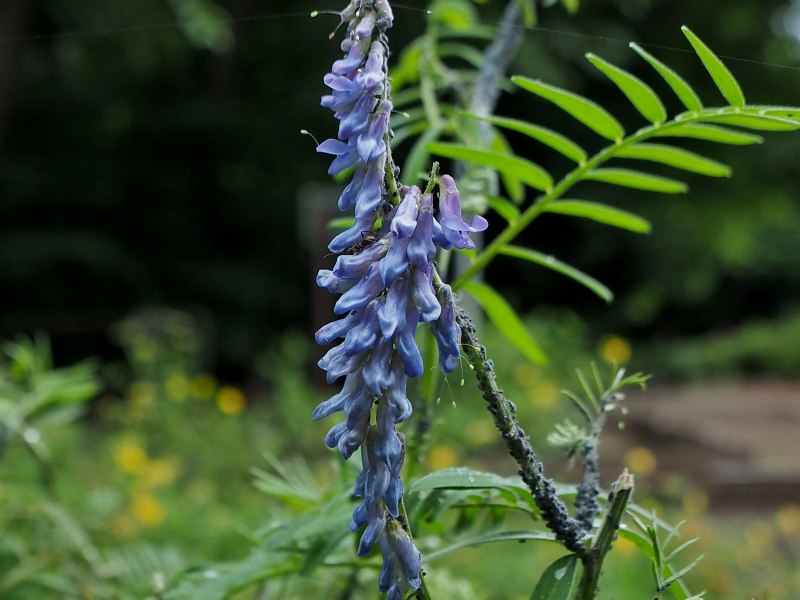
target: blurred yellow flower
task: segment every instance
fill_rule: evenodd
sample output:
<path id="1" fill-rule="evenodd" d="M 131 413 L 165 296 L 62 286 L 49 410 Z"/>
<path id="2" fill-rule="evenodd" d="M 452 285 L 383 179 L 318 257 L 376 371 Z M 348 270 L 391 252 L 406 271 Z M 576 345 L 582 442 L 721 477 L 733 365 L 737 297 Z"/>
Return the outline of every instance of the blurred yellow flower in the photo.
<path id="1" fill-rule="evenodd" d="M 598 351 L 603 360 L 614 365 L 624 365 L 630 360 L 632 352 L 630 343 L 625 339 L 619 336 L 610 335 L 603 338 L 600 342 Z"/>
<path id="2" fill-rule="evenodd" d="M 533 365 L 527 362 L 520 362 L 515 365 L 513 369 L 513 376 L 516 382 L 523 386 L 529 386 L 535 383 L 539 376 L 538 369 Z"/>
<path id="3" fill-rule="evenodd" d="M 430 468 L 434 470 L 439 470 L 454 466 L 458 463 L 458 456 L 455 450 L 449 445 L 440 444 L 433 447 L 430 451 L 428 457 L 428 463 Z"/>
<path id="4" fill-rule="evenodd" d="M 152 405 L 155 399 L 156 394 L 154 386 L 148 383 L 139 381 L 140 382 L 134 382 L 130 387 L 130 400 L 133 405 L 137 407 L 148 407 Z"/>
<path id="5" fill-rule="evenodd" d="M 138 526 L 137 521 L 128 514 L 119 514 L 109 521 L 109 528 L 112 534 L 120 538 L 133 538 L 137 534 Z"/>
<path id="6" fill-rule="evenodd" d="M 560 390 L 558 386 L 552 382 L 546 379 L 540 379 L 527 389 L 528 399 L 534 407 L 541 409 L 549 409 L 557 405 L 561 398 Z"/>
<path id="7" fill-rule="evenodd" d="M 701 514 L 708 507 L 709 501 L 708 494 L 703 490 L 698 488 L 694 488 L 684 495 L 683 502 L 684 511 L 690 515 L 695 516 Z"/>
<path id="8" fill-rule="evenodd" d="M 500 439 L 499 433 L 489 418 L 483 418 L 472 422 L 466 427 L 465 436 L 470 442 L 481 445 L 488 444 Z"/>
<path id="9" fill-rule="evenodd" d="M 139 338 L 134 341 L 133 348 L 133 353 L 137 361 L 144 362 L 148 362 L 154 358 L 156 354 L 156 344 L 151 340 L 144 338 Z"/>
<path id="10" fill-rule="evenodd" d="M 191 392 L 194 399 L 201 401 L 207 401 L 212 397 L 216 388 L 216 382 L 214 378 L 209 375 L 205 374 L 194 378 L 191 383 Z"/>
<path id="11" fill-rule="evenodd" d="M 182 402 L 188 397 L 190 389 L 190 385 L 186 376 L 181 373 L 172 373 L 167 379 L 165 383 L 165 391 L 168 399 L 178 402 Z"/>
<path id="12" fill-rule="evenodd" d="M 763 551 L 772 544 L 773 538 L 771 527 L 763 521 L 759 520 L 750 523 L 745 531 L 745 537 L 747 545 L 753 550 L 753 554 L 750 558 L 760 556 Z"/>
<path id="13" fill-rule="evenodd" d="M 162 486 L 170 483 L 175 480 L 179 472 L 179 466 L 176 460 L 160 458 L 149 462 L 141 474 L 141 479 L 140 484 L 145 488 L 153 488 Z"/>
<path id="14" fill-rule="evenodd" d="M 244 410 L 246 406 L 246 399 L 242 392 L 237 388 L 229 386 L 223 386 L 218 391 L 216 395 L 216 404 L 218 408 L 222 413 L 233 416 L 241 414 Z"/>
<path id="15" fill-rule="evenodd" d="M 159 502 L 153 495 L 145 493 L 134 494 L 131 505 L 131 511 L 136 520 L 146 526 L 155 526 L 161 524 L 165 518 L 165 510 Z"/>
<path id="16" fill-rule="evenodd" d="M 800 506 L 793 503 L 781 506 L 777 512 L 776 517 L 777 523 L 779 528 L 782 533 L 788 536 L 795 536 L 800 534 Z"/>
<path id="17" fill-rule="evenodd" d="M 624 457 L 624 462 L 630 470 L 636 474 L 643 475 L 647 475 L 653 472 L 657 465 L 657 460 L 655 455 L 649 448 L 642 446 L 634 446 L 627 451 Z"/>
<path id="18" fill-rule="evenodd" d="M 136 442 L 128 440 L 122 443 L 114 450 L 114 459 L 119 468 L 124 472 L 129 474 L 136 475 L 142 474 L 147 467 L 149 460 L 147 453 L 141 445 Z"/>

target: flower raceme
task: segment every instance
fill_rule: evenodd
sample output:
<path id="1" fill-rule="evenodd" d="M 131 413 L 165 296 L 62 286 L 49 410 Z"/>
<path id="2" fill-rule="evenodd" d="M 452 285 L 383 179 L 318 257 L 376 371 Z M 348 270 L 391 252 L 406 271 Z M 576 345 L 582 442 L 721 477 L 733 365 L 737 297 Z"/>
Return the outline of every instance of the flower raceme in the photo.
<path id="1" fill-rule="evenodd" d="M 330 429 L 324 442 L 347 458 L 360 449 L 363 468 L 354 485 L 353 494 L 363 500 L 352 513 L 351 531 L 363 528 L 358 553 L 368 555 L 378 541 L 384 561 L 378 585 L 390 600 L 398 599 L 419 586 L 420 556 L 413 543 L 399 523 L 405 443 L 395 426 L 411 417 L 412 407 L 406 393 L 407 380 L 422 375 L 425 366 L 414 336 L 420 323 L 429 323 L 438 345 L 440 367 L 448 373 L 458 366 L 460 330 L 456 322 L 455 296 L 447 284 L 434 285 L 434 259 L 438 248 L 473 249 L 469 233 L 486 230 L 486 220 L 476 216 L 468 224 L 462 217 L 460 200 L 454 179 L 446 174 L 424 193 L 417 186 L 400 186 L 396 193 L 387 194 L 387 172 L 394 168 L 388 156 L 389 120 L 392 110 L 387 78 L 387 45 L 385 30 L 392 25 L 391 11 L 386 0 L 353 0 L 340 15 L 349 32 L 342 46 L 345 55 L 323 79 L 332 92 L 322 98 L 322 105 L 333 110 L 339 122 L 337 138 L 324 141 L 317 150 L 335 156 L 328 173 L 336 174 L 353 167 L 353 176 L 338 200 L 340 211 L 354 210 L 355 225 L 335 237 L 328 247 L 339 255 L 332 270 L 319 270 L 316 284 L 340 296 L 333 311 L 343 318 L 323 326 L 315 335 L 321 345 L 336 343 L 317 364 L 326 371 L 328 383 L 344 378 L 341 391 L 315 408 L 312 416 L 316 421 L 341 411 L 345 419 Z"/>

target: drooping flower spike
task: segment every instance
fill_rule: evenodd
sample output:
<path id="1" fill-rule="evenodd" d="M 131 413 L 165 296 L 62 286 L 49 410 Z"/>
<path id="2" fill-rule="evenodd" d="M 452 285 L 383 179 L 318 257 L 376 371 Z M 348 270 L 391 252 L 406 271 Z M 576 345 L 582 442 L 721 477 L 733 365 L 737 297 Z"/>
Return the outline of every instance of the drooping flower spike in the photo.
<path id="1" fill-rule="evenodd" d="M 316 150 L 335 156 L 328 173 L 336 174 L 353 167 L 353 177 L 338 199 L 339 210 L 354 212 L 355 224 L 332 239 L 328 248 L 339 255 L 333 269 L 318 272 L 317 285 L 340 296 L 333 311 L 343 318 L 323 326 L 315 335 L 321 345 L 337 342 L 318 363 L 329 383 L 344 378 L 341 391 L 316 407 L 312 415 L 316 421 L 341 411 L 345 419 L 330 429 L 324 442 L 347 458 L 360 449 L 363 468 L 354 485 L 353 494 L 362 500 L 353 513 L 350 527 L 353 532 L 363 528 L 357 553 L 367 556 L 378 541 L 384 561 L 378 588 L 393 600 L 420 586 L 420 554 L 398 520 L 403 487 L 401 473 L 405 451 L 404 437 L 395 428 L 413 414 L 406 392 L 407 381 L 424 373 L 423 359 L 415 340 L 418 324 L 428 323 L 439 347 L 439 364 L 446 373 L 458 366 L 460 330 L 455 319 L 455 296 L 448 285 L 433 286 L 434 259 L 438 248 L 474 248 L 469 233 L 486 230 L 486 220 L 475 216 L 469 224 L 463 220 L 459 196 L 454 180 L 445 174 L 438 183 L 438 220 L 433 193 L 423 193 L 419 188 L 399 186 L 391 199 L 386 189 L 386 172 L 394 167 L 387 155 L 390 115 L 393 110 L 386 78 L 387 43 L 384 31 L 394 22 L 387 0 L 353 0 L 341 14 L 342 22 L 347 24 L 348 34 L 341 47 L 345 55 L 323 79 L 332 92 L 322 98 L 322 105 L 334 111 L 339 123 L 337 138 L 324 141 Z"/>

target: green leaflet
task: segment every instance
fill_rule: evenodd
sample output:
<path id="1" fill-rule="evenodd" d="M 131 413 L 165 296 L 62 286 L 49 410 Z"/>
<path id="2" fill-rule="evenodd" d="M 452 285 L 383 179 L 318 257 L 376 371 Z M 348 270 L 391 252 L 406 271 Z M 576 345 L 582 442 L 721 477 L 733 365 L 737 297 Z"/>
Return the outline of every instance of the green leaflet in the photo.
<path id="1" fill-rule="evenodd" d="M 652 230 L 650 223 L 643 218 L 629 212 L 599 203 L 579 200 L 562 200 L 550 204 L 547 208 L 547 212 L 590 219 L 600 223 L 638 233 L 648 233 Z"/>
<path id="2" fill-rule="evenodd" d="M 537 21 L 536 0 L 517 0 L 518 3 L 522 12 L 523 20 L 523 24 L 527 27 L 532 27 L 536 25 Z"/>
<path id="3" fill-rule="evenodd" d="M 535 540 L 560 543 L 555 540 L 553 533 L 548 532 L 536 531 L 506 531 L 480 535 L 461 540 L 449 546 L 425 554 L 425 561 L 430 562 L 464 548 L 504 541 L 516 541 Z"/>
<path id="4" fill-rule="evenodd" d="M 746 102 L 744 95 L 739 84 L 725 65 L 708 46 L 685 25 L 681 29 L 698 55 L 720 91 L 725 99 L 733 106 L 738 107 L 744 107 Z"/>
<path id="5" fill-rule="evenodd" d="M 487 202 L 491 208 L 509 223 L 513 222 L 519 217 L 520 213 L 519 209 L 511 202 L 502 197 L 487 197 Z"/>
<path id="6" fill-rule="evenodd" d="M 596 169 L 586 174 L 583 179 L 613 184 L 642 190 L 666 193 L 685 193 L 689 187 L 684 183 L 673 179 L 626 169 L 609 169 Z"/>
<path id="7" fill-rule="evenodd" d="M 415 141 L 402 168 L 402 175 L 404 179 L 416 180 L 426 172 L 429 155 L 428 146 L 442 135 L 444 128 L 440 123 L 436 125 L 430 125 L 426 131 Z"/>
<path id="8" fill-rule="evenodd" d="M 599 281 L 566 263 L 563 262 L 550 255 L 546 255 L 542 253 L 529 249 L 510 245 L 503 248 L 500 253 L 504 255 L 519 258 L 545 267 L 555 271 L 583 285 L 607 302 L 613 301 L 613 292 Z"/>
<path id="9" fill-rule="evenodd" d="M 582 148 L 563 135 L 549 129 L 520 120 L 494 116 L 480 116 L 468 113 L 463 113 L 468 117 L 491 123 L 496 126 L 515 131 L 523 134 L 544 144 L 577 163 L 581 163 L 587 159 L 587 154 Z"/>
<path id="10" fill-rule="evenodd" d="M 546 356 L 529 332 L 524 324 L 514 310 L 498 292 L 488 285 L 481 282 L 472 281 L 462 286 L 478 303 L 484 310 L 489 318 L 508 341 L 512 343 L 527 359 L 536 364 L 545 364 L 547 360 Z"/>
<path id="11" fill-rule="evenodd" d="M 426 149 L 431 153 L 448 158 L 481 164 L 495 169 L 503 174 L 507 174 L 538 190 L 548 190 L 552 184 L 552 179 L 546 171 L 534 163 L 516 156 L 487 150 L 479 150 L 463 145 L 448 143 L 427 144 Z"/>
<path id="12" fill-rule="evenodd" d="M 485 60 L 483 53 L 478 50 L 474 47 L 463 43 L 450 42 L 448 43 L 441 43 L 436 46 L 436 52 L 441 57 L 453 57 L 461 59 L 465 61 L 475 68 L 480 69 Z"/>
<path id="13" fill-rule="evenodd" d="M 623 127 L 614 117 L 603 108 L 594 102 L 588 99 L 568 91 L 523 76 L 514 76 L 511 81 L 523 89 L 539 96 L 551 102 L 600 135 L 612 141 L 622 138 L 625 134 Z"/>
<path id="14" fill-rule="evenodd" d="M 407 494 L 414 494 L 437 489 L 489 489 L 514 490 L 518 493 L 531 494 L 522 480 L 518 477 L 506 477 L 490 472 L 480 471 L 464 467 L 457 467 L 439 470 L 431 473 L 412 481 L 408 487 Z"/>
<path id="15" fill-rule="evenodd" d="M 652 161 L 699 174 L 716 177 L 727 177 L 731 176 L 731 170 L 728 166 L 695 153 L 676 147 L 658 144 L 641 143 L 621 148 L 616 157 L 623 158 Z"/>
<path id="16" fill-rule="evenodd" d="M 498 172 L 511 200 L 519 204 L 525 199 L 525 189 L 521 181 L 508 170 Z M 514 151 L 506 138 L 501 131 L 494 129 L 490 149 L 495 152 L 504 155 L 514 156 Z"/>
<path id="17" fill-rule="evenodd" d="M 569 554 L 558 559 L 547 567 L 538 582 L 530 597 L 530 600 L 570 600 L 575 592 L 578 584 L 579 562 L 577 554 Z"/>
<path id="18" fill-rule="evenodd" d="M 327 223 L 327 228 L 330 230 L 345 230 L 349 228 L 354 225 L 355 221 L 355 217 L 342 217 L 338 218 L 332 219 Z"/>
<path id="19" fill-rule="evenodd" d="M 754 114 L 740 113 L 742 114 L 713 115 L 705 120 L 717 123 L 732 125 L 749 129 L 768 131 L 792 131 L 800 129 L 800 121 L 778 117 Z"/>
<path id="20" fill-rule="evenodd" d="M 661 101 L 651 88 L 635 76 L 592 53 L 587 53 L 586 58 L 600 71 L 610 79 L 625 95 L 639 112 L 648 120 L 653 123 L 660 123 L 665 121 L 667 117 L 666 110 Z"/>
<path id="21" fill-rule="evenodd" d="M 713 125 L 695 124 L 684 124 L 676 126 L 671 126 L 661 131 L 654 132 L 654 136 L 659 137 L 674 137 L 698 139 L 733 145 L 742 145 L 759 144 L 763 142 L 763 138 L 761 136 Z"/>
<path id="22" fill-rule="evenodd" d="M 635 52 L 650 64 L 662 77 L 675 93 L 688 110 L 692 112 L 698 112 L 702 110 L 703 106 L 701 101 L 691 86 L 680 76 L 673 70 L 635 43 L 631 42 L 628 46 Z"/>

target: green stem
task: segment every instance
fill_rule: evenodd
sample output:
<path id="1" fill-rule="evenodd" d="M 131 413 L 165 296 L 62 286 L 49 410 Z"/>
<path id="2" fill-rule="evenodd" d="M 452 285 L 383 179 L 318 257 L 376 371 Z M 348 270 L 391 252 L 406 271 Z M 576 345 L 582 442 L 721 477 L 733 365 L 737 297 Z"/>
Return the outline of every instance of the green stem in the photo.
<path id="1" fill-rule="evenodd" d="M 741 114 L 741 110 L 733 107 L 711 108 L 695 113 L 682 113 L 670 121 L 645 127 L 633 134 L 614 143 L 580 164 L 541 196 L 513 221 L 478 255 L 472 263 L 451 285 L 454 291 L 463 287 L 479 272 L 487 267 L 489 263 L 531 223 L 554 202 L 563 197 L 565 193 L 585 178 L 587 173 L 615 157 L 619 150 L 686 124 L 702 122 L 713 116 Z"/>
<path id="2" fill-rule="evenodd" d="M 616 538 L 621 520 L 625 512 L 634 488 L 634 477 L 625 469 L 614 485 L 609 496 L 606 515 L 594 542 L 589 551 L 583 559 L 583 571 L 575 600 L 594 600 L 598 592 L 598 586 L 604 560 Z"/>

